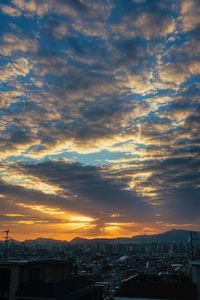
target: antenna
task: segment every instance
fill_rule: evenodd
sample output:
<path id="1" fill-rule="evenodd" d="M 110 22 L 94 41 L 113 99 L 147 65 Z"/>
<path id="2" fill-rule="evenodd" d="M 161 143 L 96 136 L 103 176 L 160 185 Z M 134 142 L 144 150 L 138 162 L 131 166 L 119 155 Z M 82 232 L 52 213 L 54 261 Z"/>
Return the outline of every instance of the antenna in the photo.
<path id="1" fill-rule="evenodd" d="M 8 243 L 9 235 L 8 237 L 9 229 L 8 229 L 4 231 L 6 235 L 5 234 L 4 240 L 5 238 L 5 254 L 4 252 L 5 261 L 7 261 L 7 258 L 8 254 L 7 256 L 8 252 Z"/>

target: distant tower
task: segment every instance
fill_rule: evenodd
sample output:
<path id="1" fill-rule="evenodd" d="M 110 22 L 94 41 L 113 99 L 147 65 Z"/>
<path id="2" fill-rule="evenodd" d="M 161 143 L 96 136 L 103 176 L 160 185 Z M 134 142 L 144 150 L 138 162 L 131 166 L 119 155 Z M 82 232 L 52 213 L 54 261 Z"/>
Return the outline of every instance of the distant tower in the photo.
<path id="1" fill-rule="evenodd" d="M 197 234 L 197 232 L 193 231 L 191 232 L 190 233 L 190 238 L 191 252 L 191 256 L 192 260 L 194 256 L 194 242 L 196 239 L 194 237 L 195 234 Z"/>
<path id="2" fill-rule="evenodd" d="M 5 251 L 4 256 L 6 262 L 7 260 L 7 258 L 8 254 L 7 256 L 8 250 L 8 243 L 9 235 L 8 237 L 9 229 L 8 229 L 4 231 L 6 235 L 5 234 L 4 240 L 5 238 Z"/>

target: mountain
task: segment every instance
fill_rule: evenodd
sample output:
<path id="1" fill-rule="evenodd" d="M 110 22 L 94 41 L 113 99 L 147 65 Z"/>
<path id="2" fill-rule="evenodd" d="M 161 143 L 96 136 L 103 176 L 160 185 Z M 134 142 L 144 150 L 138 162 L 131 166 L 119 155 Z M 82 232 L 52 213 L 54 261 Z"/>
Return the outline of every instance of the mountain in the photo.
<path id="1" fill-rule="evenodd" d="M 123 238 L 123 236 L 121 239 L 120 237 L 111 239 L 109 238 L 100 238 L 88 239 L 77 237 L 73 239 L 69 242 L 72 244 L 84 244 L 88 243 L 86 244 L 103 243 L 118 243 L 116 244 L 123 243 L 130 243 L 131 239 L 129 238 L 125 238 L 127 237 Z"/>
<path id="2" fill-rule="evenodd" d="M 9 239 L 9 243 L 14 244 L 19 244 L 22 243 L 14 239 Z"/>
<path id="3" fill-rule="evenodd" d="M 49 246 L 59 246 L 57 245 L 63 246 L 69 244 L 90 244 L 101 243 L 120 244 L 135 243 L 133 244 L 144 243 L 152 243 L 167 242 L 171 242 L 175 241 L 184 242 L 190 240 L 190 235 L 191 231 L 189 230 L 181 230 L 173 229 L 173 230 L 158 234 L 150 235 L 140 235 L 134 236 L 130 238 L 126 237 L 108 238 L 99 238 L 89 239 L 77 237 L 71 240 L 70 242 L 62 240 L 57 240 L 49 238 L 38 238 L 34 240 L 25 240 L 24 243 L 28 246 L 40 245 Z M 17 241 L 12 239 L 9 239 L 9 243 L 17 244 L 21 243 Z M 195 236 L 195 238 L 199 238 L 200 240 L 200 230 Z M 0 241 L 0 245 L 4 243 L 4 241 Z"/>
<path id="4" fill-rule="evenodd" d="M 149 235 L 134 236 L 130 239 L 135 243 L 144 243 L 163 242 L 170 242 L 177 241 L 181 242 L 182 241 L 188 241 L 186 240 L 190 239 L 190 232 L 192 231 L 186 230 L 179 230 L 173 229 L 173 230 L 162 233 L 161 234 Z M 198 236 L 200 233 L 200 232 L 198 232 Z"/>
<path id="5" fill-rule="evenodd" d="M 88 243 L 86 244 L 103 243 L 124 243 L 132 243 L 136 244 L 141 243 L 153 243 L 166 242 L 170 242 L 177 241 L 182 242 L 186 241 L 190 239 L 190 232 L 192 231 L 186 230 L 179 230 L 173 229 L 173 230 L 158 234 L 152 235 L 142 235 L 134 236 L 130 238 L 120 238 L 120 237 L 112 239 L 102 238 L 86 239 L 77 237 L 73 239 L 70 243 L 75 244 L 83 244 Z M 200 237 L 200 232 L 198 232 L 196 237 Z"/>
<path id="6" fill-rule="evenodd" d="M 79 238 L 81 237 L 77 237 L 73 239 L 69 242 L 72 244 L 75 244 L 86 243 L 90 241 L 89 239 Z M 94 240 L 93 238 L 92 240 Z"/>
<path id="7" fill-rule="evenodd" d="M 61 245 L 68 244 L 68 242 L 66 241 L 61 240 L 57 240 L 49 238 L 38 238 L 34 240 L 26 240 L 23 242 L 27 245 L 31 246 L 37 244 L 46 246 L 49 245 L 53 246 L 54 245 Z"/>

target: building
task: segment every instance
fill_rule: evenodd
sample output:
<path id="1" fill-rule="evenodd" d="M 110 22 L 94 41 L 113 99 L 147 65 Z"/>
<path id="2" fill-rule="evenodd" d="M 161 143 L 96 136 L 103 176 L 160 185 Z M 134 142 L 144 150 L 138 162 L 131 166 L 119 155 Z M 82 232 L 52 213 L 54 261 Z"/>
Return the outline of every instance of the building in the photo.
<path id="1" fill-rule="evenodd" d="M 85 276 L 72 276 L 73 266 L 73 262 L 60 260 L 38 260 L 36 261 L 8 261 L 0 263 L 0 300 L 18 300 L 27 299 L 31 300 L 42 299 L 69 300 L 67 299 L 76 300 L 102 300 L 101 288 L 94 286 Z"/>
<path id="2" fill-rule="evenodd" d="M 159 276 L 151 275 L 146 276 L 146 274 L 137 274 L 131 277 L 123 282 L 122 284 L 115 293 L 114 300 L 135 300 L 144 299 L 148 300 L 157 299 L 162 300 L 166 299 L 181 300 L 196 300 L 196 285 L 189 281 L 179 281 L 174 278 L 159 278 Z"/>
<path id="3" fill-rule="evenodd" d="M 193 281 L 196 285 L 196 289 L 197 299 L 200 300 L 200 261 L 198 260 L 192 260 L 190 263 L 190 264 L 192 267 L 192 279 Z"/>

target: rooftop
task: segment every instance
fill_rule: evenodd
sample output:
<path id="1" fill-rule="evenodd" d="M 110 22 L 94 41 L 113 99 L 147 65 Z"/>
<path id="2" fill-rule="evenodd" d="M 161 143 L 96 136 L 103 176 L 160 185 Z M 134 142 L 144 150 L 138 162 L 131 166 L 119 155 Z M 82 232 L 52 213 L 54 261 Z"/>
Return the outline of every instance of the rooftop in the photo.
<path id="1" fill-rule="evenodd" d="M 5 265 L 5 266 L 10 265 L 25 265 L 37 263 L 44 264 L 62 264 L 68 262 L 69 262 L 69 260 L 53 259 L 31 259 L 29 260 L 14 260 L 0 261 L 0 266 Z"/>

